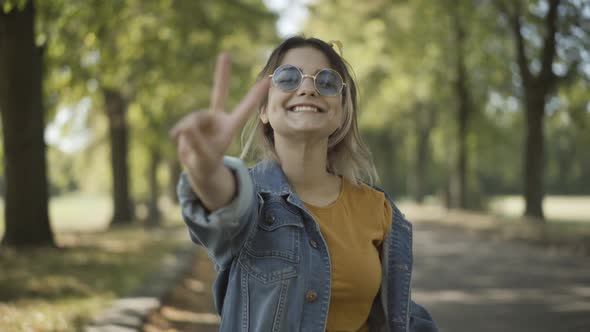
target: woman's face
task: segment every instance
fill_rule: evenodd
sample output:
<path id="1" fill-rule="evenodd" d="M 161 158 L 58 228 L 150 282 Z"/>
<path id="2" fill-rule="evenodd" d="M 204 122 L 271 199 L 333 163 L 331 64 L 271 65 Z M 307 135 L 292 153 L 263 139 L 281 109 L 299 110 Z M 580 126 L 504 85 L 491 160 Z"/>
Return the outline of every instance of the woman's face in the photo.
<path id="1" fill-rule="evenodd" d="M 269 90 L 268 102 L 265 108 L 260 112 L 260 117 L 264 124 L 270 123 L 274 131 L 276 141 L 278 135 L 286 138 L 310 141 L 325 140 L 342 124 L 342 95 L 334 96 L 322 96 L 315 90 L 313 78 L 305 77 L 301 83 L 300 87 L 294 91 L 284 92 L 273 84 Z M 279 66 L 287 64 L 298 67 L 306 75 L 314 75 L 322 69 L 331 68 L 327 57 L 320 51 L 311 47 L 293 48 L 286 52 Z"/>

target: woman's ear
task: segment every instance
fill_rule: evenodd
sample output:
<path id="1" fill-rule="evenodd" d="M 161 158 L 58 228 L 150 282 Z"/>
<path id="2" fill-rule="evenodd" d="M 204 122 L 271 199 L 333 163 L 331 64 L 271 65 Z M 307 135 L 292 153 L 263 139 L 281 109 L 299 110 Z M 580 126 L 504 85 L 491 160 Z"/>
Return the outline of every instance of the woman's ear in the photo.
<path id="1" fill-rule="evenodd" d="M 268 124 L 269 121 L 268 118 L 266 111 L 266 105 L 264 105 L 260 107 L 260 111 L 259 114 L 260 118 L 263 123 L 264 124 Z"/>

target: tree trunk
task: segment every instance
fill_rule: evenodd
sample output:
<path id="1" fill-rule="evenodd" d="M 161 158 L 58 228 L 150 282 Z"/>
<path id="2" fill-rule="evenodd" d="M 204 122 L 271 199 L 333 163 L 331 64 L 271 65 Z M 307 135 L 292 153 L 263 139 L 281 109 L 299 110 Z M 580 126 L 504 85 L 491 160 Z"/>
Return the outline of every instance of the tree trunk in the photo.
<path id="1" fill-rule="evenodd" d="M 381 156 L 378 160 L 381 168 L 379 172 L 381 179 L 383 188 L 391 192 L 401 193 L 404 184 L 397 178 L 396 180 L 394 163 L 396 150 L 395 148 L 397 143 L 390 130 L 384 129 L 379 129 L 371 132 L 370 136 L 373 143 L 372 147 L 374 151 L 374 156 Z"/>
<path id="2" fill-rule="evenodd" d="M 412 195 L 415 202 L 420 204 L 423 203 L 425 194 L 424 189 L 424 184 L 426 176 L 426 168 L 428 156 L 428 136 L 421 133 L 418 136 L 415 167 L 413 174 L 414 180 L 412 186 Z"/>
<path id="3" fill-rule="evenodd" d="M 157 179 L 157 170 L 161 160 L 161 154 L 155 149 L 150 150 L 150 160 L 149 175 L 150 197 L 148 205 L 148 226 L 159 226 L 161 219 L 161 212 L 158 206 L 159 192 L 159 187 Z"/>
<path id="4" fill-rule="evenodd" d="M 468 185 L 467 180 L 468 163 L 467 138 L 467 128 L 468 114 L 469 112 L 464 99 L 459 101 L 460 103 L 458 115 L 459 124 L 458 137 L 457 173 L 457 201 L 456 203 L 458 208 L 465 209 L 468 207 L 467 198 Z M 460 93 L 462 92 L 458 91 L 456 92 Z"/>
<path id="5" fill-rule="evenodd" d="M 545 103 L 545 96 L 536 92 L 529 91 L 525 102 L 527 131 L 525 142 L 526 147 L 524 168 L 523 172 L 525 176 L 524 190 L 525 194 L 525 216 L 532 217 L 536 220 L 544 220 L 544 215 L 542 205 L 544 194 L 544 186 L 543 179 L 545 162 L 544 151 L 544 125 Z"/>
<path id="6" fill-rule="evenodd" d="M 521 24 L 522 16 L 521 9 L 517 2 L 514 13 L 508 16 L 511 23 L 516 50 L 518 64 L 524 92 L 524 105 L 526 113 L 527 127 L 527 132 L 525 140 L 524 169 L 524 182 L 525 216 L 529 217 L 542 222 L 544 218 L 542 206 L 544 191 L 543 177 L 544 173 L 544 130 L 543 132 L 546 100 L 557 85 L 557 77 L 553 71 L 553 64 L 556 53 L 556 40 L 558 21 L 558 8 L 561 0 L 548 0 L 549 7 L 544 22 L 545 34 L 539 62 L 542 66 L 537 74 L 533 74 L 529 67 L 529 59 L 526 53 L 525 40 L 522 34 Z"/>
<path id="7" fill-rule="evenodd" d="M 415 202 L 420 204 L 423 203 L 425 195 L 425 185 L 427 177 L 427 166 L 430 159 L 429 152 L 429 141 L 431 132 L 434 125 L 434 114 L 429 106 L 422 104 L 418 104 L 414 113 L 415 114 L 416 136 L 417 136 L 415 162 L 412 172 L 412 181 L 410 191 Z"/>
<path id="8" fill-rule="evenodd" d="M 0 109 L 2 116 L 6 189 L 5 198 L 5 235 L 2 242 L 5 245 L 20 247 L 33 246 L 56 246 L 48 217 L 48 190 L 44 136 L 44 112 L 42 98 L 43 49 L 34 45 L 34 21 L 35 11 L 33 2 L 29 1 L 21 12 L 16 8 L 7 13 L 0 11 L 0 74 Z"/>
<path id="9" fill-rule="evenodd" d="M 178 203 L 178 197 L 176 191 L 176 189 L 182 170 L 181 166 L 176 157 L 175 159 L 169 162 L 168 165 L 170 175 L 169 192 L 170 198 L 172 202 Z"/>
<path id="10" fill-rule="evenodd" d="M 105 104 L 105 109 L 108 116 L 109 122 L 111 153 L 113 200 L 114 211 L 112 221 L 112 225 L 127 224 L 131 224 L 134 218 L 134 211 L 129 192 L 129 176 L 127 159 L 128 155 L 128 127 L 126 121 L 126 115 L 127 105 L 122 95 L 118 91 L 107 89 L 103 89 Z"/>
<path id="11" fill-rule="evenodd" d="M 453 22 L 455 33 L 456 65 L 456 75 L 455 90 L 458 108 L 457 110 L 458 130 L 458 144 L 457 167 L 456 206 L 462 209 L 467 209 L 467 194 L 468 186 L 467 182 L 468 160 L 467 144 L 468 124 L 469 118 L 472 111 L 468 87 L 468 79 L 465 66 L 464 44 L 466 36 L 465 30 L 458 13 L 453 13 Z"/>

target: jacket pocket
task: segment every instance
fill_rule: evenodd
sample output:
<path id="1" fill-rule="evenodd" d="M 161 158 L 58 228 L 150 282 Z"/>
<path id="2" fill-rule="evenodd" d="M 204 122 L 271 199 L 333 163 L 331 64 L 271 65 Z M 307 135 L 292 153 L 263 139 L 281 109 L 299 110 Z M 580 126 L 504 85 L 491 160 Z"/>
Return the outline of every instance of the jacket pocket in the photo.
<path id="1" fill-rule="evenodd" d="M 289 206 L 279 197 L 264 203 L 260 212 L 256 229 L 246 242 L 239 257 L 239 262 L 248 273 L 260 281 L 266 283 L 296 276 L 300 257 L 300 239 L 302 235 L 303 227 L 301 216 L 297 209 Z"/>

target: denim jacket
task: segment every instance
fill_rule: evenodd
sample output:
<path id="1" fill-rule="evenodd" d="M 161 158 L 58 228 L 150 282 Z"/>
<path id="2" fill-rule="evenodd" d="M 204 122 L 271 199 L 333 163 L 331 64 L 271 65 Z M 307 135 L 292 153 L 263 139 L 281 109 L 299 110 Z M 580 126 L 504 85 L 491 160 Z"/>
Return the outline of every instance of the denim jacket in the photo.
<path id="1" fill-rule="evenodd" d="M 330 298 L 331 282 L 331 266 L 328 248 L 317 223 L 290 187 L 280 166 L 270 161 L 261 162 L 249 170 L 239 159 L 224 156 L 224 164 L 232 170 L 237 180 L 237 194 L 228 205 L 211 213 L 207 212 L 191 188 L 185 174 L 182 175 L 177 188 L 183 217 L 188 227 L 192 241 L 205 247 L 216 268 L 217 276 L 213 286 L 215 307 L 221 316 L 220 331 L 290 331 L 321 332 L 325 331 Z M 382 246 L 382 281 L 379 292 L 374 301 L 368 319 L 370 331 L 407 332 L 426 332 L 437 331 L 436 325 L 427 311 L 412 301 L 410 296 L 412 265 L 412 226 L 385 193 L 393 209 L 392 227 Z"/>

